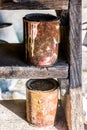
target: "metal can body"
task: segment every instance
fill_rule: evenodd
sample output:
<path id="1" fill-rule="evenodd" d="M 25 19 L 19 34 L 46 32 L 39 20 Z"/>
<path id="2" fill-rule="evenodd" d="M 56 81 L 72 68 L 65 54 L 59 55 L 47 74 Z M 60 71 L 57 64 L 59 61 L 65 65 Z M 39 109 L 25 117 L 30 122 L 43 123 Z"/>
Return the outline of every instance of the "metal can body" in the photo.
<path id="1" fill-rule="evenodd" d="M 57 109 L 58 97 L 58 91 L 57 86 L 55 88 L 55 85 L 57 85 L 56 83 L 53 83 L 54 85 L 54 88 L 50 90 L 49 82 L 48 84 L 49 90 L 44 91 L 42 90 L 43 91 L 39 90 L 33 90 L 29 89 L 30 82 L 29 80 L 28 85 L 26 91 L 27 98 L 26 99 L 26 109 L 27 119 L 30 124 L 37 126 L 45 126 L 54 125 L 55 118 Z M 55 81 L 54 81 L 51 79 L 47 81 L 51 82 L 57 82 Z M 34 80 L 37 82 L 39 81 Z"/>
<path id="2" fill-rule="evenodd" d="M 60 41 L 60 20 L 55 16 L 47 14 L 33 14 L 31 15 L 26 15 L 23 20 L 24 20 L 24 38 L 26 46 L 26 56 L 27 62 L 33 65 L 40 66 L 48 66 L 52 65 L 57 61 L 58 55 L 58 45 Z"/>

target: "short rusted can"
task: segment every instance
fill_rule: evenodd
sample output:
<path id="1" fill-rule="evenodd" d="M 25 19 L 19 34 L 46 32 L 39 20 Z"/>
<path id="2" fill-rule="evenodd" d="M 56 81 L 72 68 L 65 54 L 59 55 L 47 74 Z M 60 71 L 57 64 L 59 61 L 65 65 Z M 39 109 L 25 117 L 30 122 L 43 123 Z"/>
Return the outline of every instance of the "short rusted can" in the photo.
<path id="1" fill-rule="evenodd" d="M 34 80 L 29 80 L 26 85 L 27 86 L 26 89 L 26 109 L 27 121 L 31 124 L 39 127 L 46 126 L 50 126 L 54 125 L 57 109 L 58 99 L 58 82 L 56 80 L 52 79 L 36 79 Z"/>
<path id="2" fill-rule="evenodd" d="M 33 13 L 35 14 L 28 14 L 23 18 L 24 28 L 24 39 L 25 45 L 26 59 L 27 63 L 32 64 L 30 65 L 41 66 L 51 66 L 55 63 L 57 62 L 58 56 L 58 52 L 60 51 L 58 51 L 60 40 L 60 18 L 57 17 L 53 15 L 49 14 Z"/>

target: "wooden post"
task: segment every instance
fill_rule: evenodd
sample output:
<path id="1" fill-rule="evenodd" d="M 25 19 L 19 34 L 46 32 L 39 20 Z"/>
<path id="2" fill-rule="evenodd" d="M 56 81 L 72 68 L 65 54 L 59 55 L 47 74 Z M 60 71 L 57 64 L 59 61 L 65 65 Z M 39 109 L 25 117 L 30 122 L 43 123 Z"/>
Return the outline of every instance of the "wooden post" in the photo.
<path id="1" fill-rule="evenodd" d="M 70 0 L 69 16 L 70 24 L 70 31 L 69 35 L 70 47 L 70 96 L 71 102 L 70 100 L 71 104 L 71 130 L 84 130 L 83 122 L 82 107 L 82 91 L 81 86 L 82 88 L 81 72 L 82 53 L 81 52 L 81 0 Z"/>

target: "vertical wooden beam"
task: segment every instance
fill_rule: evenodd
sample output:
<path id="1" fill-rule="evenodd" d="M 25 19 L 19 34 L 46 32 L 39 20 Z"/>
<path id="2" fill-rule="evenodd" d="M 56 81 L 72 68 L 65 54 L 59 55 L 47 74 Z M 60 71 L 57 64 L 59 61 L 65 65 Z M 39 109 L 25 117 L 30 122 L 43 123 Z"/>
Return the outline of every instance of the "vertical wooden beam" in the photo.
<path id="1" fill-rule="evenodd" d="M 71 88 L 75 88 L 82 85 L 81 76 L 82 59 L 82 55 L 81 40 L 81 7 L 80 0 L 75 0 L 70 0 L 70 7 L 69 12 L 70 28 L 69 38 L 70 44 L 70 86 Z M 79 2 L 77 3 L 76 1 L 77 1 Z"/>
<path id="2" fill-rule="evenodd" d="M 82 84 L 81 75 L 82 59 L 81 42 L 81 0 L 70 0 L 69 14 L 70 28 L 69 38 L 70 44 L 70 94 L 71 110 L 71 130 L 84 130 L 83 122 L 82 107 L 82 88 L 81 90 Z"/>

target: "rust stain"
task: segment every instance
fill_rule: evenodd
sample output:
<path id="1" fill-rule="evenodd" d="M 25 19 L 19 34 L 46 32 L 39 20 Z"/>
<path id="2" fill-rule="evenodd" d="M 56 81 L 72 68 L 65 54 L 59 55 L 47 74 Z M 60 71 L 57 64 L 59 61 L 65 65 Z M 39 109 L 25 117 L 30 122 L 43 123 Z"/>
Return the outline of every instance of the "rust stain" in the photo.
<path id="1" fill-rule="evenodd" d="M 36 93 L 33 89 L 32 91 L 27 88 L 26 91 L 27 98 L 26 101 L 26 106 L 27 118 L 28 122 L 32 124 L 37 126 L 41 126 L 54 125 L 55 118 L 57 109 L 58 99 L 58 90 L 56 85 L 56 88 L 56 89 L 51 90 L 53 91 L 36 91 Z M 55 87 L 55 85 L 53 86 L 54 87 Z M 56 80 L 55 82 L 57 82 Z"/>

